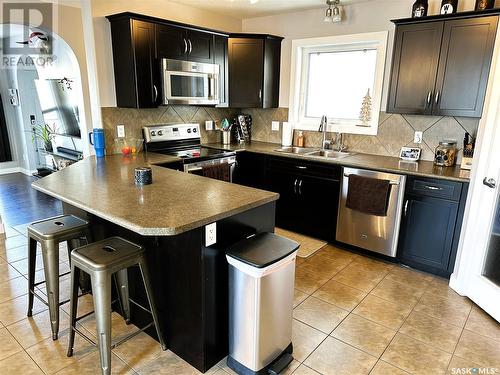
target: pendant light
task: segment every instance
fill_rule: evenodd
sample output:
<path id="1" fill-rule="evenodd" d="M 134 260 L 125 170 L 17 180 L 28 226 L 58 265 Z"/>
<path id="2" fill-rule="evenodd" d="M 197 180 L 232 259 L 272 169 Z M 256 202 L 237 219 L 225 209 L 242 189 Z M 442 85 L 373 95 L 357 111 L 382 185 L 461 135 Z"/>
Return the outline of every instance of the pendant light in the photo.
<path id="1" fill-rule="evenodd" d="M 326 5 L 327 3 L 328 7 L 325 14 L 324 22 L 340 22 L 342 19 L 342 12 L 340 4 L 340 0 L 326 0 Z"/>

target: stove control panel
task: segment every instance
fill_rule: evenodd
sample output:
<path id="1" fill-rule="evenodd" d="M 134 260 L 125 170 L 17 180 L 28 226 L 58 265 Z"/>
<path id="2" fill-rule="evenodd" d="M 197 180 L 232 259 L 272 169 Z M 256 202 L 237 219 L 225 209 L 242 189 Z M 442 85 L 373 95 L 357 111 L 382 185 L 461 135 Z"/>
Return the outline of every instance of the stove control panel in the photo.
<path id="1" fill-rule="evenodd" d="M 199 124 L 196 123 L 192 124 L 185 124 L 163 125 L 152 125 L 143 127 L 143 132 L 146 144 L 147 143 L 181 140 L 195 140 L 201 138 Z"/>

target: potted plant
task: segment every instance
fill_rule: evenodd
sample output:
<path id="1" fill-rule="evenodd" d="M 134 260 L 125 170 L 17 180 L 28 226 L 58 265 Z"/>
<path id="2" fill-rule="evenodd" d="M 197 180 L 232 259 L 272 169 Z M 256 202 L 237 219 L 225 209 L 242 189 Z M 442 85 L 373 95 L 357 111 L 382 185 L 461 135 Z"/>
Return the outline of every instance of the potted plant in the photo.
<path id="1" fill-rule="evenodd" d="M 44 147 L 46 151 L 50 152 L 53 150 L 52 145 L 52 141 L 55 137 L 56 133 L 55 131 L 55 127 L 51 127 L 50 125 L 46 124 L 38 124 L 33 126 L 32 131 L 32 142 L 36 145 L 36 139 L 38 138 L 43 141 Z"/>

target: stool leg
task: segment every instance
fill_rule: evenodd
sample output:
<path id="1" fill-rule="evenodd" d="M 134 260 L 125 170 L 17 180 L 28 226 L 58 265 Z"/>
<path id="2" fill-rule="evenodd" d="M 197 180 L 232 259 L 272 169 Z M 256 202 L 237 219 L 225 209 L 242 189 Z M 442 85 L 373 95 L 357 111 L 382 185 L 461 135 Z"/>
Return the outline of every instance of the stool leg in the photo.
<path id="1" fill-rule="evenodd" d="M 72 239 L 67 241 L 68 258 L 70 265 L 71 263 L 71 254 L 72 250 L 81 246 L 80 240 L 78 239 Z"/>
<path id="2" fill-rule="evenodd" d="M 29 269 L 28 270 L 28 307 L 27 316 L 30 317 L 32 316 L 32 311 L 34 299 L 35 277 L 36 261 L 37 241 L 32 238 L 29 239 L 28 258 L 28 265 Z"/>
<path id="3" fill-rule="evenodd" d="M 147 266 L 144 257 L 140 257 L 142 258 L 138 262 L 145 288 L 152 315 L 155 325 L 156 330 L 160 343 L 162 350 L 167 350 L 167 348 L 162 335 L 157 314 L 157 312 L 152 291 L 152 287 L 149 278 L 149 274 Z"/>
<path id="4" fill-rule="evenodd" d="M 121 305 L 126 323 L 129 324 L 130 322 L 130 307 L 129 296 L 128 277 L 127 268 L 119 271 L 115 274 L 118 290 Z"/>
<path id="5" fill-rule="evenodd" d="M 58 243 L 54 241 L 42 241 L 42 251 L 47 294 L 48 298 L 49 310 L 52 332 L 52 336 L 53 340 L 57 340 L 59 327 L 59 252 Z"/>
<path id="6" fill-rule="evenodd" d="M 68 343 L 68 347 L 67 356 L 70 357 L 73 355 L 74 342 L 75 334 L 76 323 L 77 313 L 78 291 L 78 282 L 80 273 L 80 269 L 72 265 L 71 268 L 71 285 L 70 308 L 70 326 Z"/>
<path id="7" fill-rule="evenodd" d="M 111 374 L 111 275 L 106 272 L 97 272 L 91 275 L 91 282 L 93 291 L 93 295 L 96 323 L 96 329 L 97 339 L 100 355 L 102 374 L 107 375 Z"/>
<path id="8" fill-rule="evenodd" d="M 79 276 L 79 283 L 78 283 L 83 293 L 90 291 L 90 279 L 86 273 L 80 271 Z M 81 241 L 82 240 L 78 239 L 67 240 L 68 256 L 68 257 L 70 265 L 71 265 L 71 252 L 75 249 L 81 246 Z"/>

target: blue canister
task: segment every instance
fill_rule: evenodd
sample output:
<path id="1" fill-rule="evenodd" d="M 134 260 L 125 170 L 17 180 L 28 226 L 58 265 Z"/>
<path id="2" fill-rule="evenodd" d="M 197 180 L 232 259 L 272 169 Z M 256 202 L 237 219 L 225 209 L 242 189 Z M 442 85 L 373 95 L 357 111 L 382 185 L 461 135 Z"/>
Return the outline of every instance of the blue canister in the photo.
<path id="1" fill-rule="evenodd" d="M 95 151 L 97 158 L 101 158 L 105 156 L 105 139 L 104 130 L 100 128 L 95 128 L 94 127 L 93 132 L 89 133 L 89 140 L 90 144 L 94 146 Z"/>

